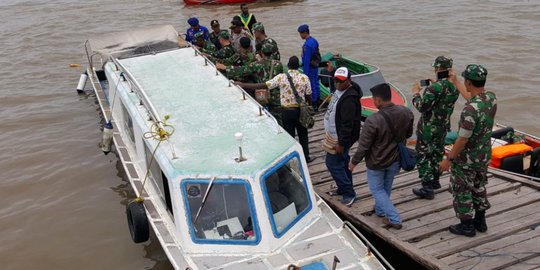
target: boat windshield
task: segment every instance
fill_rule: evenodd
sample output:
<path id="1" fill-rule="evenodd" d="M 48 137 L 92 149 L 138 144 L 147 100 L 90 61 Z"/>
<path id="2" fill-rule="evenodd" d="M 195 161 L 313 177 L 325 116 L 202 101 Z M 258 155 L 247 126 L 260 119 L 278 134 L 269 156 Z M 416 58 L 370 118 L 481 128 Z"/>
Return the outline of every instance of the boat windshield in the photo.
<path id="1" fill-rule="evenodd" d="M 266 205 L 269 213 L 271 213 L 270 218 L 274 235 L 279 238 L 306 214 L 311 208 L 311 202 L 308 191 L 307 184 L 300 162 L 298 153 L 294 152 L 276 165 L 268 170 L 262 177 L 262 188 L 265 195 Z"/>
<path id="2" fill-rule="evenodd" d="M 253 204 L 253 200 L 249 194 L 253 194 L 247 181 L 238 179 L 187 179 L 182 182 L 182 190 L 185 204 L 189 219 L 190 231 L 191 237 L 195 243 L 207 244 L 257 244 L 260 239 L 258 226 Z M 203 203 L 204 196 L 206 198 Z"/>

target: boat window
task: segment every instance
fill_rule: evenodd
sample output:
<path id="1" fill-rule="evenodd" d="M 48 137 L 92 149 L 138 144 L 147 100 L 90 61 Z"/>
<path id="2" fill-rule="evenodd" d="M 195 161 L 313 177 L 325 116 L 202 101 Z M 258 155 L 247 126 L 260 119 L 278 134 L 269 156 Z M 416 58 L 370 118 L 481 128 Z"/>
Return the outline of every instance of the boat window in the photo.
<path id="1" fill-rule="evenodd" d="M 189 219 L 191 237 L 195 243 L 208 244 L 237 244 L 256 245 L 260 240 L 260 234 L 258 228 L 256 214 L 254 208 L 253 200 L 250 194 L 252 194 L 249 184 L 245 180 L 233 179 L 217 179 L 213 180 L 187 179 L 182 182 L 181 188 Z"/>
<path id="2" fill-rule="evenodd" d="M 124 130 L 128 133 L 130 139 L 134 146 L 135 144 L 135 138 L 134 134 L 133 123 L 132 119 L 124 105 L 121 103 L 120 102 L 121 106 L 123 121 L 123 126 Z"/>
<path id="3" fill-rule="evenodd" d="M 311 203 L 306 182 L 300 162 L 298 153 L 294 152 L 268 171 L 262 177 L 262 188 L 265 195 L 268 212 L 271 213 L 270 219 L 272 226 L 273 232 L 276 237 L 280 237 L 306 214 L 311 208 Z"/>

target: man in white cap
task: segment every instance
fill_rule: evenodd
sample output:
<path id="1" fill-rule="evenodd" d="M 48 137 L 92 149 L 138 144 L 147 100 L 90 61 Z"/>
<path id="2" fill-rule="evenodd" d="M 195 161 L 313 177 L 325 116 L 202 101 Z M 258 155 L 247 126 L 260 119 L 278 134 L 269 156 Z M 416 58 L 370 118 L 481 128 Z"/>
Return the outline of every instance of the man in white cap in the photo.
<path id="1" fill-rule="evenodd" d="M 327 151 L 325 163 L 333 178 L 337 185 L 337 190 L 332 192 L 331 195 L 342 195 L 342 203 L 350 207 L 356 199 L 356 193 L 353 188 L 352 177 L 352 173 L 348 166 L 350 160 L 349 153 L 349 149 L 359 138 L 361 126 L 361 109 L 360 99 L 362 96 L 362 91 L 359 85 L 351 81 L 351 75 L 349 71 L 346 67 L 341 67 L 336 70 L 334 77 L 336 89 L 333 95 L 324 118 L 324 124 L 326 135 L 329 141 L 338 142 L 329 148 L 323 148 Z"/>

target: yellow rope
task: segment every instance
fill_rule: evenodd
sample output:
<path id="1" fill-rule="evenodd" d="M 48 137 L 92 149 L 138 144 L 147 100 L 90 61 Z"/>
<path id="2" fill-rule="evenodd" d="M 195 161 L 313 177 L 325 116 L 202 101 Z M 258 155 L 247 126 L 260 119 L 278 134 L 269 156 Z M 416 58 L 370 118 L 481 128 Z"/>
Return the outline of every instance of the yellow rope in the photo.
<path id="1" fill-rule="evenodd" d="M 143 191 L 150 172 L 150 169 L 155 158 L 155 154 L 161 143 L 162 142 L 168 140 L 173 133 L 174 133 L 175 129 L 172 125 L 167 124 L 164 122 L 156 122 L 151 126 L 150 131 L 144 133 L 143 136 L 146 139 L 150 139 L 152 138 L 158 141 L 158 142 L 152 153 L 151 158 L 147 166 L 147 168 L 143 182 L 141 188 L 139 192 L 139 196 L 132 201 L 133 202 L 141 203 L 145 200 L 142 196 Z M 165 115 L 165 120 L 169 119 L 169 115 Z M 162 128 L 160 127 L 160 123 L 164 127 Z"/>

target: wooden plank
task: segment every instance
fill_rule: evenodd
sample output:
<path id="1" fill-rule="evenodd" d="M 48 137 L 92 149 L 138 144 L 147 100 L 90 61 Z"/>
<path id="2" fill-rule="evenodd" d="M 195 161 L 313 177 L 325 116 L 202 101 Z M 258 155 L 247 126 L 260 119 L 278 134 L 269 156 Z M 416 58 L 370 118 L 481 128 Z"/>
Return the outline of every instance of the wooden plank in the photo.
<path id="1" fill-rule="evenodd" d="M 540 270 L 540 256 L 538 256 L 531 259 L 522 261 L 517 264 L 504 268 L 506 270 Z"/>
<path id="2" fill-rule="evenodd" d="M 513 205 L 519 206 L 529 202 L 537 197 L 537 191 L 526 187 L 521 187 L 519 183 L 513 183 L 513 186 L 508 187 L 505 183 L 493 186 L 488 189 L 494 193 L 488 193 L 488 199 L 494 205 L 488 212 L 488 217 L 505 210 L 509 209 L 510 205 L 505 203 L 508 201 L 513 201 Z M 407 227 L 400 231 L 402 233 L 416 228 L 425 225 L 428 220 L 431 223 L 438 221 L 440 221 L 425 213 L 432 212 L 432 214 L 439 213 L 444 210 L 453 209 L 452 201 L 453 201 L 452 195 L 449 192 L 442 195 L 437 198 L 437 202 L 429 204 L 425 204 L 421 207 L 410 211 L 403 211 L 401 214 L 403 219 L 407 221 Z M 512 194 L 505 194 L 498 191 L 505 190 Z M 455 216 L 452 211 L 451 217 Z"/>
<path id="3" fill-rule="evenodd" d="M 540 201 L 532 204 L 506 212 L 502 213 L 506 222 L 492 226 L 490 226 L 490 230 L 486 233 L 479 234 L 475 237 L 471 238 L 461 236 L 453 235 L 450 237 L 447 236 L 445 241 L 438 241 L 436 244 L 424 246 L 426 248 L 437 258 L 442 258 L 470 248 L 476 246 L 499 239 L 508 235 L 513 234 L 526 228 L 532 226 L 534 227 L 540 225 Z M 451 234 L 446 232 L 441 235 L 447 234 Z"/>
<path id="4" fill-rule="evenodd" d="M 539 230 L 529 230 L 530 233 L 525 235 L 525 237 L 519 234 L 511 237 L 515 239 L 503 239 L 475 248 L 472 254 L 477 255 L 473 258 L 451 265 L 455 269 L 472 268 L 476 265 L 482 269 L 503 269 L 509 266 L 515 265 L 523 261 L 539 257 L 540 253 L 538 251 L 538 243 L 540 240 L 540 234 Z M 509 241 L 511 241 L 511 244 L 504 244 Z M 517 239 L 521 241 L 512 241 Z M 502 245 L 499 249 L 498 247 Z"/>
<path id="5" fill-rule="evenodd" d="M 444 262 L 456 268 L 465 265 L 473 265 L 480 259 L 483 261 L 491 256 L 487 255 L 490 253 L 494 256 L 494 253 L 500 254 L 508 251 L 503 249 L 513 245 L 517 243 L 531 239 L 540 236 L 540 230 L 534 230 L 530 228 L 518 232 L 514 235 L 499 239 L 495 241 L 472 248 L 452 255 L 441 259 Z M 523 250 L 524 253 L 530 250 Z"/>
<path id="6" fill-rule="evenodd" d="M 439 232 L 447 231 L 449 226 L 459 222 L 455 217 L 455 213 L 452 206 L 452 201 L 450 198 L 447 203 L 448 207 L 449 208 L 407 221 L 404 225 L 404 229 L 398 232 L 397 233 L 402 240 L 410 242 L 419 242 Z M 512 192 L 510 194 L 500 193 L 492 197 L 488 197 L 493 206 L 487 213 L 488 226 L 497 224 L 495 217 L 499 214 L 524 205 L 539 199 L 536 190 L 528 189 L 516 194 Z M 506 185 L 497 185 L 497 187 L 506 188 Z M 513 183 L 513 185 L 517 186 L 521 185 L 518 183 Z"/>

